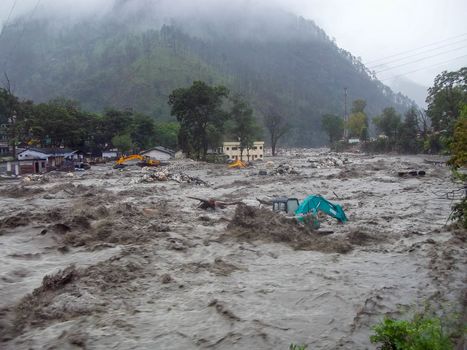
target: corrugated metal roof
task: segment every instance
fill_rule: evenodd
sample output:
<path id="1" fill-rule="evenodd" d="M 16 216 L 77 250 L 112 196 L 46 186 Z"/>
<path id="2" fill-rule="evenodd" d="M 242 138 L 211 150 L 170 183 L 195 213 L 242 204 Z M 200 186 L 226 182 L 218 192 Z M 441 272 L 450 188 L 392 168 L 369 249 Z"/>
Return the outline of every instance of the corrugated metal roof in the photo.
<path id="1" fill-rule="evenodd" d="M 32 151 L 36 152 L 41 153 L 48 156 L 57 156 L 74 153 L 77 152 L 70 149 L 52 148 L 28 148 L 20 152 L 21 153 L 28 151 Z"/>
<path id="2" fill-rule="evenodd" d="M 175 152 L 173 150 L 166 148 L 162 146 L 157 146 L 145 151 L 141 152 L 141 154 L 144 154 L 149 152 L 155 150 L 168 154 L 172 156 L 175 156 Z"/>

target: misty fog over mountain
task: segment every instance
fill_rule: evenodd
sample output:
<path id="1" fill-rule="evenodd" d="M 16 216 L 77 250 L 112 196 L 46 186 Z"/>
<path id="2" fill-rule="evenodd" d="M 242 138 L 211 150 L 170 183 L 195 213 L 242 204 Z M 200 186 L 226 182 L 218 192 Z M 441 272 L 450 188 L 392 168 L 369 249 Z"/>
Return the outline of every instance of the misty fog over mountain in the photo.
<path id="1" fill-rule="evenodd" d="M 393 106 L 402 113 L 413 103 L 409 98 L 396 93 L 373 77 L 363 64 L 349 52 L 339 47 L 314 22 L 295 15 L 276 5 L 266 2 L 240 1 L 234 2 L 206 0 L 194 2 L 184 1 L 117 0 L 83 3 L 67 11 L 66 2 L 58 4 L 47 2 L 11 20 L 4 28 L 0 41 L 0 60 L 3 71 L 7 72 L 19 96 L 40 102 L 59 96 L 78 100 L 84 108 L 99 111 L 108 107 L 127 108 L 146 113 L 160 120 L 170 120 L 167 97 L 173 89 L 189 85 L 194 79 L 225 85 L 235 92 L 240 92 L 253 104 L 258 116 L 271 109 L 285 115 L 295 129 L 288 143 L 306 145 L 320 145 L 326 140 L 319 128 L 321 116 L 327 113 L 344 114 L 344 88 L 348 89 L 348 107 L 355 98 L 368 100 L 367 111 L 370 117 L 379 114 L 384 107 Z M 317 126 L 303 129 L 302 125 Z"/>
<path id="2" fill-rule="evenodd" d="M 467 0 L 0 0 L 0 301 L 0 350 L 60 349 L 127 350 L 253 350 L 466 349 L 465 324 L 467 317 L 467 64 Z"/>

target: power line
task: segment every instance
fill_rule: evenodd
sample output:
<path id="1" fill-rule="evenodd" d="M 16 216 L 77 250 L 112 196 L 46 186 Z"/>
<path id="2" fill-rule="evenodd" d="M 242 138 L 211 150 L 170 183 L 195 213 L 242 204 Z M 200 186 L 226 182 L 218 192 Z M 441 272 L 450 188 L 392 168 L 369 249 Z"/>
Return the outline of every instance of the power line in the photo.
<path id="1" fill-rule="evenodd" d="M 424 60 L 443 55 L 450 52 L 457 51 L 462 49 L 467 48 L 467 46 L 463 46 L 458 48 L 446 51 L 433 55 L 425 57 L 415 60 L 401 64 L 376 71 L 375 74 L 379 74 L 379 73 L 383 72 L 408 65 L 419 62 Z"/>
<path id="2" fill-rule="evenodd" d="M 428 69 L 433 68 L 444 65 L 445 64 L 462 58 L 467 57 L 467 55 L 462 55 L 442 62 L 436 63 L 436 64 L 420 68 L 401 74 L 396 75 L 381 79 L 378 80 L 383 81 L 385 81 L 410 74 L 416 72 Z"/>
<path id="3" fill-rule="evenodd" d="M 4 26 L 3 24 L 2 31 L 0 33 L 0 39 L 4 31 L 4 29 L 8 24 L 12 15 L 13 12 L 17 4 L 17 0 L 15 0 L 14 3 L 13 3 L 6 20 Z"/>
<path id="4" fill-rule="evenodd" d="M 34 7 L 29 16 L 27 22 L 30 22 L 32 18 L 40 4 L 42 0 L 37 0 L 35 7 Z M 25 26 L 23 22 L 23 29 L 19 39 L 18 42 L 21 40 L 25 32 Z"/>
<path id="5" fill-rule="evenodd" d="M 392 60 L 381 63 L 376 65 L 372 65 L 368 66 L 368 68 L 373 69 L 377 67 L 386 65 L 387 64 L 407 59 L 408 58 L 415 57 L 429 52 L 436 51 L 442 48 L 451 46 L 456 44 L 461 43 L 467 40 L 467 37 L 463 39 L 449 44 L 439 46 L 434 48 L 422 51 L 418 53 L 403 56 L 399 58 L 396 58 Z"/>
<path id="6" fill-rule="evenodd" d="M 15 8 L 17 4 L 17 0 L 15 0 L 14 3 L 13 3 L 8 16 L 6 20 L 5 25 L 7 25 Z"/>
<path id="7" fill-rule="evenodd" d="M 431 43 L 431 44 L 424 45 L 417 48 L 412 49 L 394 54 L 389 56 L 383 57 L 378 59 L 372 60 L 365 62 L 365 65 L 368 65 L 372 63 L 381 61 L 398 56 L 416 51 L 420 50 L 421 49 L 439 44 L 444 43 L 451 40 L 467 36 L 467 32 L 459 35 L 447 38 L 446 39 Z"/>
<path id="8" fill-rule="evenodd" d="M 22 31 L 19 37 L 15 42 L 12 51 L 11 49 L 8 55 L 7 54 L 3 64 L 3 68 L 6 69 L 11 53 L 18 47 L 18 43 L 22 40 L 25 33 L 26 25 L 24 24 L 30 22 L 32 18 L 40 4 L 42 0 L 37 0 L 36 4 L 30 13 L 30 14 L 26 23 L 23 20 L 23 26 Z"/>

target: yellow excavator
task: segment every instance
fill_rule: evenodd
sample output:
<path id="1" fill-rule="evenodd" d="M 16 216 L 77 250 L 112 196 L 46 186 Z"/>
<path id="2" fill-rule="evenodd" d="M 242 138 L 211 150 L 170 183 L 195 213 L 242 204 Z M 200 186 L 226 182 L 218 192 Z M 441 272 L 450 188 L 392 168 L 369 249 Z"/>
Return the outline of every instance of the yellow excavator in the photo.
<path id="1" fill-rule="evenodd" d="M 125 162 L 133 160 L 137 160 L 141 161 L 137 165 L 144 166 L 158 166 L 162 163 L 159 161 L 150 159 L 150 157 L 137 154 L 132 154 L 134 155 L 124 156 L 120 157 L 116 162 L 114 166 L 114 168 L 122 168 L 126 166 Z"/>
<path id="2" fill-rule="evenodd" d="M 242 169 L 247 167 L 247 164 L 240 160 L 236 160 L 236 161 L 228 165 L 228 168 L 231 169 Z"/>

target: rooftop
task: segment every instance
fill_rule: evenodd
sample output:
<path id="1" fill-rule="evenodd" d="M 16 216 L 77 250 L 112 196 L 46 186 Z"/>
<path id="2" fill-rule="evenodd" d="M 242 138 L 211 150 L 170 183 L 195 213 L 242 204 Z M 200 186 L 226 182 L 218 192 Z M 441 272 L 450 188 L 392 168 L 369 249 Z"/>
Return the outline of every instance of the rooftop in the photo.
<path id="1" fill-rule="evenodd" d="M 70 149 L 54 148 L 28 148 L 18 153 L 22 153 L 28 151 L 32 151 L 40 153 L 47 155 L 63 155 L 77 152 Z"/>
<path id="2" fill-rule="evenodd" d="M 174 156 L 175 154 L 176 153 L 172 150 L 168 148 L 162 146 L 159 146 L 146 150 L 140 153 L 142 153 L 143 154 L 154 150 L 169 154 L 169 155 Z"/>
<path id="3" fill-rule="evenodd" d="M 225 145 L 238 145 L 241 143 L 238 141 L 227 141 L 222 143 Z M 266 142 L 262 141 L 254 141 L 253 144 L 260 145 L 262 145 Z"/>

